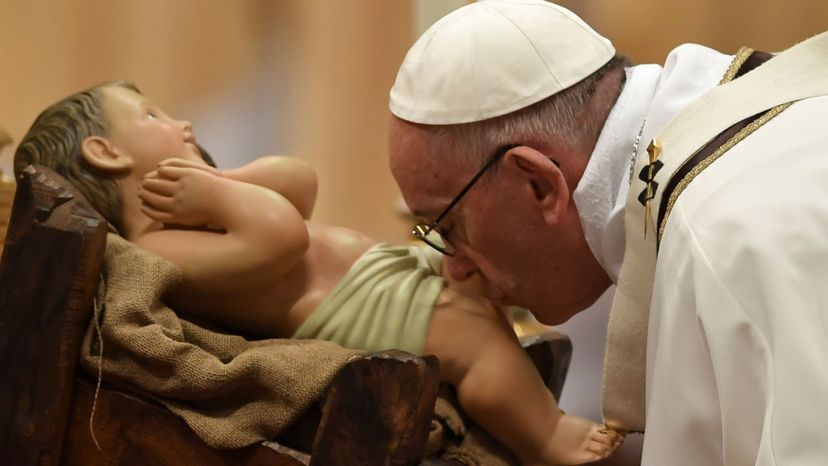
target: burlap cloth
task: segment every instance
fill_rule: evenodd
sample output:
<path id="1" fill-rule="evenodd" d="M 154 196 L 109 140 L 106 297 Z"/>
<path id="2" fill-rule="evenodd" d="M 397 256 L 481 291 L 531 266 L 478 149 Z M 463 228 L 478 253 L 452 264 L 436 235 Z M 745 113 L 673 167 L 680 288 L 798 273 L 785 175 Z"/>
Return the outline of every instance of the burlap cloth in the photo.
<path id="1" fill-rule="evenodd" d="M 160 300 L 164 293 L 181 279 L 181 272 L 175 265 L 110 233 L 107 240 L 102 284 L 98 292 L 96 314 L 85 334 L 80 359 L 82 367 L 95 377 L 100 369 L 104 380 L 132 387 L 157 400 L 185 421 L 199 437 L 214 448 L 237 448 L 275 438 L 323 394 L 339 369 L 353 356 L 363 352 L 344 348 L 326 341 L 280 339 L 254 340 L 210 330 L 180 317 Z M 437 402 L 426 454 L 472 466 L 517 466 L 518 462 L 501 446 L 462 414 L 450 387 L 442 386 Z"/>
<path id="2" fill-rule="evenodd" d="M 104 380 L 125 384 L 138 389 L 155 398 L 180 417 L 208 444 L 217 448 L 237 448 L 277 436 L 310 406 L 326 389 L 337 372 L 351 356 L 360 353 L 325 341 L 275 339 L 250 341 L 238 336 L 214 332 L 181 318 L 161 302 L 162 293 L 181 279 L 181 271 L 170 262 L 142 250 L 116 235 L 109 233 L 106 247 L 103 286 L 98 299 L 103 301 L 100 323 L 103 358 L 102 372 Z M 91 374 L 98 374 L 100 348 L 93 319 L 82 343 L 81 364 Z"/>

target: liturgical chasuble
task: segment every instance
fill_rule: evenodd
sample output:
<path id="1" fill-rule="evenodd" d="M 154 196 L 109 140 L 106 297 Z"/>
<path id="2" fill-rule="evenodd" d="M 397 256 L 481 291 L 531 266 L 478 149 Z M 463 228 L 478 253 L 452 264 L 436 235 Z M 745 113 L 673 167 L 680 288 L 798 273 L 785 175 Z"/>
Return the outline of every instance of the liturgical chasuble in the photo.
<path id="1" fill-rule="evenodd" d="M 662 323 L 659 319 L 668 311 L 657 307 L 671 305 L 669 297 L 674 287 L 697 287 L 697 292 L 704 294 L 704 284 L 657 282 L 657 267 L 661 267 L 660 275 L 669 274 L 673 264 L 665 263 L 664 257 L 672 257 L 673 251 L 665 251 L 671 231 L 673 208 L 682 194 L 695 188 L 691 183 L 709 167 L 724 164 L 731 150 L 755 132 L 757 141 L 763 127 L 779 119 L 780 125 L 808 110 L 806 99 L 824 101 L 828 98 L 811 99 L 828 94 L 828 33 L 823 33 L 786 50 L 737 79 L 733 79 L 748 59 L 750 69 L 762 60 L 748 49 L 738 53 L 722 83 L 691 103 L 672 120 L 649 145 L 643 142 L 632 170 L 632 178 L 625 207 L 626 248 L 610 317 L 605 358 L 603 389 L 603 412 L 607 426 L 624 431 L 645 431 L 645 379 L 648 391 L 654 389 L 645 375 L 652 378 L 658 351 L 658 341 L 647 337 Z M 675 371 L 683 371 L 682 360 L 669 361 Z M 645 445 L 645 461 L 647 457 L 647 445 L 657 432 L 649 430 Z M 651 393 L 647 392 L 646 404 L 652 409 Z M 731 127 L 733 136 L 722 134 Z M 789 111 L 791 118 L 780 118 Z M 788 137 L 797 138 L 795 130 Z M 714 437 L 722 433 L 707 432 Z"/>

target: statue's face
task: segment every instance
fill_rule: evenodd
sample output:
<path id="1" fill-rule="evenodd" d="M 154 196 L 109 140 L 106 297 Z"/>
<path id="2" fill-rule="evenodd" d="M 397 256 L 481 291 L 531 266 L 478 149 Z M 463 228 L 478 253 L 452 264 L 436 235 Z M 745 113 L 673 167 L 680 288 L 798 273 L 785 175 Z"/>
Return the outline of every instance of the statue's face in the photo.
<path id="1" fill-rule="evenodd" d="M 178 157 L 203 162 L 190 122 L 172 118 L 159 107 L 144 96 L 132 90 L 116 86 L 109 86 L 101 89 L 103 114 L 109 125 L 107 137 L 113 149 L 132 159 L 134 171 L 140 176 L 156 168 L 160 161 L 173 157 Z"/>

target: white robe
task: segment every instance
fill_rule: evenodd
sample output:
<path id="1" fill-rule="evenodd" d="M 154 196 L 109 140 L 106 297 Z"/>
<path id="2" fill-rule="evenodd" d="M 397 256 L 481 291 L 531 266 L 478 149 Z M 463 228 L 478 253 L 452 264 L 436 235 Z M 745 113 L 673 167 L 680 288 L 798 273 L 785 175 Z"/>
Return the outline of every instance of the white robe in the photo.
<path id="1" fill-rule="evenodd" d="M 625 241 L 624 222 L 624 210 L 629 184 L 629 171 L 634 140 L 640 134 L 639 154 L 646 149 L 649 140 L 660 132 L 671 119 L 689 103 L 716 85 L 727 69 L 733 58 L 697 44 L 684 44 L 669 54 L 664 67 L 657 65 L 640 65 L 627 69 L 627 81 L 603 128 L 586 169 L 573 194 L 587 241 L 594 255 L 613 281 L 617 282 L 623 258 Z"/>
<path id="2" fill-rule="evenodd" d="M 646 413 L 647 421 L 642 464 L 646 466 L 683 465 L 828 465 L 828 442 L 823 441 L 819 422 L 828 409 L 828 174 L 828 100 L 819 97 L 795 104 L 737 145 L 701 174 L 680 197 L 668 222 L 657 264 L 647 351 Z M 623 111 L 613 110 L 575 196 L 587 239 L 599 261 L 615 280 L 624 253 L 623 217 L 628 178 L 625 172 L 599 173 L 610 158 L 627 157 L 642 122 L 640 111 Z M 627 94 L 650 95 L 641 145 L 646 145 L 680 109 L 701 92 L 717 84 L 730 58 L 698 46 L 682 46 L 671 54 L 656 84 L 650 71 L 629 74 Z M 615 196 L 607 196 L 600 183 L 619 187 L 618 178 L 623 180 Z"/>
<path id="3" fill-rule="evenodd" d="M 646 401 L 647 421 L 642 465 L 828 465 L 825 418 L 828 413 L 828 180 L 828 96 L 796 103 L 742 141 L 699 175 L 679 198 L 667 223 L 657 262 L 648 336 Z"/>

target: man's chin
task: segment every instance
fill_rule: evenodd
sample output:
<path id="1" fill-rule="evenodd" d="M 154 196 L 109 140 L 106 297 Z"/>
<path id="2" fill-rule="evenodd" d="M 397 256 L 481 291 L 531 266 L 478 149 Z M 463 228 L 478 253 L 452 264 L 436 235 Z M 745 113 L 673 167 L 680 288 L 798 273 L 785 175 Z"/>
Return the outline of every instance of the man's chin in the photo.
<path id="1" fill-rule="evenodd" d="M 567 309 L 548 304 L 542 305 L 529 305 L 515 304 L 531 311 L 537 320 L 544 325 L 560 325 L 566 322 L 576 314 L 582 310 L 578 309 Z"/>
<path id="2" fill-rule="evenodd" d="M 559 296 L 548 296 L 537 299 L 535 303 L 530 305 L 516 304 L 531 310 L 539 322 L 548 325 L 559 325 L 565 323 L 575 315 L 588 309 L 595 304 L 602 295 L 606 292 L 606 288 L 602 290 L 595 289 L 590 295 L 585 293 L 579 296 L 569 297 L 578 299 L 570 299 L 562 303 Z"/>
<path id="3" fill-rule="evenodd" d="M 546 314 L 542 313 L 533 312 L 533 314 L 539 322 L 545 325 L 552 326 L 562 325 L 568 321 L 572 317 L 577 313 L 568 313 L 564 315 L 557 314 L 551 315 Z"/>

